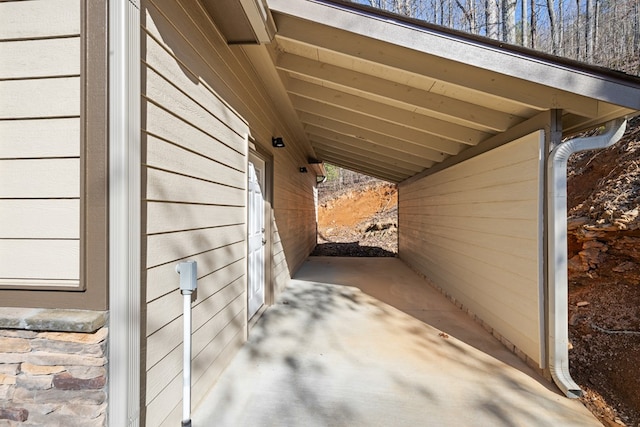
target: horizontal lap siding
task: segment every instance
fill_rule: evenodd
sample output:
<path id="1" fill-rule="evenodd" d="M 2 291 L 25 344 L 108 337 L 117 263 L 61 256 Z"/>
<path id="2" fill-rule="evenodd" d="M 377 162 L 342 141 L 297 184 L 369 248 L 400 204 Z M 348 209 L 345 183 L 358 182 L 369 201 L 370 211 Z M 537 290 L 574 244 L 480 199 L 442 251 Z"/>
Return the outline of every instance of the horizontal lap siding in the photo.
<path id="1" fill-rule="evenodd" d="M 272 272 L 275 287 L 278 292 L 282 290 L 290 277 L 307 258 L 315 246 L 316 242 L 316 218 L 313 188 L 315 184 L 315 174 L 299 172 L 299 167 L 307 163 L 295 163 L 295 159 L 289 157 L 288 153 L 284 153 L 276 158 L 274 171 L 274 184 L 275 192 L 273 205 L 274 209 L 275 223 L 272 247 L 273 257 Z"/>
<path id="2" fill-rule="evenodd" d="M 540 362 L 539 259 L 541 241 L 539 240 L 540 214 L 540 145 L 543 139 L 540 131 L 526 137 L 488 152 L 415 182 L 400 187 L 399 224 L 400 228 L 399 245 L 400 257 L 424 274 L 534 360 Z"/>
<path id="3" fill-rule="evenodd" d="M 147 3 L 143 47 L 143 97 L 148 101 L 144 103 L 143 131 L 146 148 L 146 213 L 147 318 L 146 387 L 145 398 L 147 425 L 177 424 L 179 420 L 172 414 L 180 405 L 182 390 L 182 297 L 177 289 L 178 279 L 174 269 L 177 262 L 190 259 L 198 262 L 198 293 L 193 308 L 193 402 L 197 403 L 212 382 L 208 375 L 208 369 L 221 370 L 228 361 L 225 355 L 237 347 L 244 337 L 246 286 L 245 202 L 246 134 L 249 127 L 211 88 L 201 84 L 191 69 L 202 62 L 200 49 L 205 46 L 190 46 L 185 39 L 190 36 L 177 31 L 154 4 Z M 168 16 L 179 17 L 182 12 L 175 4 L 164 3 Z M 202 72 L 212 72 L 203 66 Z M 179 54 L 172 53 L 177 47 Z"/>
<path id="4" fill-rule="evenodd" d="M 283 136 L 287 142 L 286 151 L 273 150 L 274 194 L 272 217 L 272 279 L 277 290 L 289 280 L 291 271 L 299 266 L 315 243 L 315 222 L 312 189 L 316 177 L 297 171 L 307 160 L 276 114 L 261 82 L 240 48 L 228 46 L 198 3 L 163 0 L 147 0 L 142 4 L 143 136 L 145 152 L 147 338 L 146 347 L 146 425 L 177 425 L 181 417 L 182 299 L 177 289 L 178 278 L 173 268 L 178 261 L 189 259 L 198 261 L 198 298 L 193 307 L 193 406 L 197 405 L 242 343 L 246 326 L 246 171 L 248 148 L 243 135 L 249 133 L 269 152 L 271 136 Z"/>
<path id="5" fill-rule="evenodd" d="M 0 2 L 0 259 L 0 286 L 73 286 L 79 284 L 80 230 L 80 108 L 81 104 L 80 77 L 80 0 L 35 0 L 31 1 Z"/>
<path id="6" fill-rule="evenodd" d="M 299 167 L 307 164 L 307 155 L 297 147 L 295 139 L 287 130 L 280 119 L 273 112 L 278 109 L 271 105 L 258 77 L 252 74 L 252 67 L 239 47 L 228 47 L 206 17 L 206 12 L 194 3 L 186 2 L 170 7 L 157 7 L 162 2 L 150 2 L 151 9 L 166 12 L 155 17 L 154 21 L 149 23 L 155 29 L 147 39 L 146 51 L 150 57 L 163 56 L 168 52 L 178 52 L 177 59 L 169 78 L 188 72 L 197 85 L 211 86 L 218 96 L 233 107 L 249 124 L 252 136 L 273 155 L 273 217 L 276 227 L 272 227 L 272 233 L 285 233 L 274 236 L 272 250 L 272 281 L 276 292 L 285 286 L 291 275 L 304 261 L 315 245 L 316 228 L 313 193 L 316 177 L 312 174 L 300 174 Z M 189 36 L 178 40 L 173 38 L 167 43 L 162 43 L 165 30 L 172 27 Z M 194 98 L 196 102 L 206 108 L 210 101 L 208 97 L 181 86 L 182 90 Z M 217 138 L 223 129 L 215 130 L 202 123 L 198 123 L 197 133 L 210 135 Z M 283 136 L 287 146 L 283 149 L 273 150 L 270 146 L 271 136 Z M 217 159 L 227 154 L 222 150 L 211 157 Z M 207 125 L 219 128 L 219 122 Z M 162 96 L 172 97 L 173 91 Z M 176 110 L 175 115 L 180 116 L 181 112 Z"/>

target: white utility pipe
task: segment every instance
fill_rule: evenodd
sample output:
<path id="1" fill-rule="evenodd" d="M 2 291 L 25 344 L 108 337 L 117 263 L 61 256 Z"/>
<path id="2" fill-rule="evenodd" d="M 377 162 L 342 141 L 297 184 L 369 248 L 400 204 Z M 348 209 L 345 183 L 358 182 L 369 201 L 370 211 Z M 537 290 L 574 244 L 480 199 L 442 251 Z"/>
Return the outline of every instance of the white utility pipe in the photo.
<path id="1" fill-rule="evenodd" d="M 182 427 L 191 427 L 191 362 L 192 340 L 191 332 L 192 326 L 192 314 L 191 310 L 192 294 L 197 288 L 197 263 L 193 261 L 180 262 L 176 267 L 176 271 L 180 276 L 180 290 L 183 297 L 183 408 Z"/>
<path id="2" fill-rule="evenodd" d="M 572 154 L 582 151 L 606 148 L 616 143 L 623 135 L 626 128 L 626 120 L 618 119 L 607 123 L 604 133 L 593 137 L 577 138 L 558 145 L 550 154 L 548 165 L 549 170 L 548 193 L 548 216 L 549 220 L 548 235 L 548 243 L 549 247 L 548 256 L 550 263 L 548 270 L 549 302 L 549 322 L 550 370 L 554 381 L 567 397 L 576 398 L 582 396 L 582 390 L 572 379 L 569 372 L 568 343 L 568 279 L 567 268 L 568 264 L 567 255 L 567 186 L 566 182 L 567 170 L 567 160 Z"/>
<path id="3" fill-rule="evenodd" d="M 191 314 L 191 296 L 192 292 L 183 290 L 182 293 L 183 297 L 184 329 L 183 356 L 183 416 L 182 427 L 191 427 L 191 422 L 190 410 L 191 404 L 191 352 L 192 348 L 191 337 L 192 318 Z"/>

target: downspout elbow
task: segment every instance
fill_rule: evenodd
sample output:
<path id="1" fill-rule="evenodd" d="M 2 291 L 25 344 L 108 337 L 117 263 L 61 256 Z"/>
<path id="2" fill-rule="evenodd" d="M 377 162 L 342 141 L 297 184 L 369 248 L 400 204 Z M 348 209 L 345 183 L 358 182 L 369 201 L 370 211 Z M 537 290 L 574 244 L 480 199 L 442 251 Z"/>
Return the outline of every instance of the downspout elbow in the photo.
<path id="1" fill-rule="evenodd" d="M 548 257 L 550 264 L 548 270 L 549 302 L 549 368 L 554 381 L 567 397 L 576 398 L 582 396 L 582 390 L 572 379 L 569 370 L 568 345 L 568 318 L 567 227 L 567 206 L 566 197 L 567 161 L 572 154 L 582 151 L 600 149 L 608 147 L 619 141 L 623 135 L 626 128 L 626 120 L 618 119 L 607 123 L 605 130 L 602 134 L 591 137 L 577 138 L 559 145 L 549 154 L 548 210 L 549 223 L 548 230 L 548 242 L 549 246 Z"/>

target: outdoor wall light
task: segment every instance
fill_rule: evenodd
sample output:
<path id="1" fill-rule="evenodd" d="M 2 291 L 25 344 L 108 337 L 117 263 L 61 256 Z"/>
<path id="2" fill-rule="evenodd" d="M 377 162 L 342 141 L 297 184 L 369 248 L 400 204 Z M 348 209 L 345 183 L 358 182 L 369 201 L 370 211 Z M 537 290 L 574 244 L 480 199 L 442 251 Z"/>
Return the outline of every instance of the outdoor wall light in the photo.
<path id="1" fill-rule="evenodd" d="M 307 173 L 308 171 L 306 167 L 300 167 L 299 170 L 302 173 Z"/>
<path id="2" fill-rule="evenodd" d="M 282 137 L 272 137 L 272 143 L 273 147 L 278 148 L 284 148 L 285 146 L 284 142 Z"/>

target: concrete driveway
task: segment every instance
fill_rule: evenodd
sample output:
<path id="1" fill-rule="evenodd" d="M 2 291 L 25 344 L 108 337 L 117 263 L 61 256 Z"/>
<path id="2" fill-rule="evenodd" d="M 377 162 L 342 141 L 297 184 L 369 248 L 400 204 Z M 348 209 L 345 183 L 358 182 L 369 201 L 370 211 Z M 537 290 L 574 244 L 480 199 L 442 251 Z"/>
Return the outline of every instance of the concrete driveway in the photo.
<path id="1" fill-rule="evenodd" d="M 194 426 L 543 426 L 597 426 L 601 425 L 578 401 L 565 398 L 551 385 L 400 261 L 394 258 L 343 258 L 313 257 L 308 260 L 274 306 L 270 307 L 251 331 L 248 342 L 221 377 L 217 385 L 192 414 Z"/>

